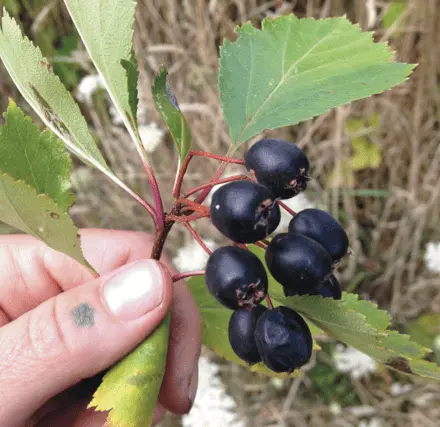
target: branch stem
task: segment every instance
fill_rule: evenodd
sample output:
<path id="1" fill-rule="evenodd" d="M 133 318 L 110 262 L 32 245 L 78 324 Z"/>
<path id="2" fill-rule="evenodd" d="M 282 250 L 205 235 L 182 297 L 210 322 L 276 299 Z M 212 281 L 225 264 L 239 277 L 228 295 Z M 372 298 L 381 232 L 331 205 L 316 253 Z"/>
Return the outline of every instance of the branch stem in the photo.
<path id="1" fill-rule="evenodd" d="M 180 196 L 181 192 L 181 188 L 184 176 L 185 175 L 191 160 L 194 156 L 205 157 L 221 161 L 227 163 L 231 163 L 243 165 L 245 163 L 241 160 L 226 156 L 221 156 L 201 151 L 192 150 L 188 152 L 188 153 L 180 169 L 179 173 L 177 177 L 173 191 L 173 195 L 176 199 Z M 221 174 L 216 178 L 218 179 Z"/>
<path id="2" fill-rule="evenodd" d="M 188 223 L 184 223 L 184 225 L 191 234 L 193 237 L 202 248 L 209 256 L 210 254 L 211 256 L 212 252 L 203 241 L 201 238 L 192 226 Z"/>
<path id="3" fill-rule="evenodd" d="M 274 307 L 271 299 L 269 294 L 267 294 L 265 298 L 267 304 L 269 309 L 273 309 Z"/>
<path id="4" fill-rule="evenodd" d="M 183 279 L 196 276 L 201 276 L 205 274 L 205 270 L 197 270 L 195 271 L 185 272 L 177 274 L 173 276 L 172 277 L 172 281 L 175 282 L 176 282 Z"/>
<path id="5" fill-rule="evenodd" d="M 187 198 L 189 197 L 195 193 L 209 187 L 211 190 L 212 186 L 226 183 L 236 181 L 246 180 L 250 180 L 248 176 L 241 174 L 242 175 L 238 175 L 221 179 L 219 179 L 216 181 L 210 181 L 209 183 L 205 184 L 195 187 L 184 194 L 183 198 Z"/>
<path id="6" fill-rule="evenodd" d="M 158 232 L 162 232 L 165 226 L 165 216 L 162 199 L 160 193 L 159 186 L 152 167 L 145 153 L 142 152 L 141 159 L 143 166 L 145 170 L 150 183 L 155 204 L 156 229 Z"/>
<path id="7" fill-rule="evenodd" d="M 131 189 L 124 183 L 122 181 L 118 180 L 118 185 L 134 199 L 145 208 L 150 215 L 153 219 L 156 229 L 158 228 L 158 219 L 156 210 L 146 201 Z"/>
<path id="8" fill-rule="evenodd" d="M 290 215 L 295 216 L 296 214 L 296 212 L 295 212 L 291 209 L 284 203 L 279 200 L 277 202 L 280 207 L 281 207 L 289 213 Z"/>

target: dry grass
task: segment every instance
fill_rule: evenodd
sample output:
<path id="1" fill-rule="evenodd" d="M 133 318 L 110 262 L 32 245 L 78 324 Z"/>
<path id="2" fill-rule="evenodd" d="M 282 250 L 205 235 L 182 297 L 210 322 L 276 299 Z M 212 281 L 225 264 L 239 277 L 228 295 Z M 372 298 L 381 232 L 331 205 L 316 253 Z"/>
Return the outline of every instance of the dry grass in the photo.
<path id="1" fill-rule="evenodd" d="M 399 325 L 421 313 L 440 310 L 439 279 L 425 270 L 422 258 L 425 242 L 440 238 L 439 226 L 440 208 L 440 141 L 439 118 L 440 92 L 438 88 L 440 71 L 440 3 L 435 0 L 408 0 L 408 9 L 396 31 L 380 28 L 381 15 L 390 1 L 375 1 L 378 16 L 369 15 L 365 0 L 301 0 L 289 2 L 254 0 L 138 0 L 136 26 L 136 47 L 141 73 L 141 100 L 147 109 L 140 122 L 160 121 L 151 101 L 150 85 L 161 64 L 168 64 L 175 93 L 191 126 L 196 148 L 217 153 L 226 153 L 230 141 L 217 95 L 218 47 L 224 38 L 234 39 L 234 26 L 249 20 L 257 25 L 264 16 L 273 13 L 275 4 L 282 4 L 281 12 L 321 18 L 346 14 L 350 20 L 375 31 L 375 39 L 391 43 L 398 60 L 420 64 L 409 80 L 391 91 L 332 111 L 298 126 L 280 129 L 269 134 L 295 141 L 306 150 L 313 166 L 314 179 L 311 189 L 334 214 L 344 218 L 354 253 L 339 269 L 345 286 L 377 301 L 380 306 L 390 310 Z M 252 426 L 357 426 L 360 419 L 346 410 L 335 417 L 311 390 L 308 379 L 286 382 L 279 391 L 266 379 L 251 374 L 240 368 L 224 364 L 224 375 L 231 391 L 238 400 L 241 413 L 248 417 Z M 79 225 L 146 230 L 151 229 L 151 222 L 135 204 L 96 173 L 78 165 L 73 178 L 79 198 L 73 213 Z M 389 396 L 386 385 L 392 380 L 391 373 L 385 371 L 372 380 L 352 383 L 363 404 L 373 406 L 389 426 L 404 427 L 408 426 L 431 427 L 440 425 L 440 387 L 418 381 L 412 392 L 402 397 Z M 383 160 L 379 169 L 366 169 L 355 174 L 352 188 L 388 191 L 388 197 L 356 197 L 344 187 L 330 184 L 329 174 L 334 171 L 336 182 L 344 182 L 342 159 L 351 156 L 351 141 L 344 131 L 346 119 L 370 117 L 372 113 L 379 113 L 380 128 L 368 135 L 370 139 L 381 147 Z M 113 170 L 129 184 L 148 198 L 148 185 L 126 133 L 119 127 L 112 126 L 101 100 L 87 114 Z M 167 137 L 166 143 L 151 156 L 164 195 L 170 193 L 177 159 L 171 139 Z M 216 165 L 205 162 L 196 162 L 187 177 L 186 186 L 196 185 L 207 180 Z M 171 253 L 186 240 L 185 231 L 176 229 L 172 233 L 168 248 Z M 426 408 L 418 404 L 416 398 L 427 393 L 432 397 Z M 164 196 L 168 206 L 171 198 Z M 83 68 L 90 69 L 86 61 Z"/>

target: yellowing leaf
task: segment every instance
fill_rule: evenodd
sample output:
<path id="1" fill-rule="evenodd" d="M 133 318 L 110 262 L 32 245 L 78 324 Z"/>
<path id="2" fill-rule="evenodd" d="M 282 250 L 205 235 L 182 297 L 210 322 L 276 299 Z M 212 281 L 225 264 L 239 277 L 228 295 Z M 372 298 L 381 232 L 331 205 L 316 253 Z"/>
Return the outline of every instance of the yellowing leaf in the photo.
<path id="1" fill-rule="evenodd" d="M 99 411 L 111 411 L 107 422 L 110 427 L 146 427 L 151 425 L 152 419 L 163 377 L 166 361 L 168 345 L 170 314 L 158 328 L 141 344 L 131 353 L 119 362 L 106 373 L 102 383 L 96 392 L 89 407 L 94 407 Z"/>

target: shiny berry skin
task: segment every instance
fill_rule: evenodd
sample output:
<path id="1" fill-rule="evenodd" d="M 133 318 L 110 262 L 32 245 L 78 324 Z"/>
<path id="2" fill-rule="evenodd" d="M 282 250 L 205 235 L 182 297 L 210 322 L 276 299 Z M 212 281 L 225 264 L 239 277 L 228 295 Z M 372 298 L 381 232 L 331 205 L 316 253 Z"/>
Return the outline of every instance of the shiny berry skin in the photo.
<path id="1" fill-rule="evenodd" d="M 243 243 L 252 243 L 265 238 L 276 229 L 280 221 L 280 210 L 275 198 L 271 191 L 265 187 L 259 184 L 247 181 L 235 181 L 227 184 L 218 189 L 213 195 L 210 209 L 211 221 L 215 227 L 227 237 L 236 242 Z"/>
<path id="2" fill-rule="evenodd" d="M 266 250 L 265 258 L 267 266 L 272 275 L 283 287 L 287 288 L 289 294 L 309 294 L 317 289 L 332 271 L 332 261 L 330 256 L 326 250 L 317 242 L 303 235 L 292 233 L 281 233 L 272 239 Z"/>
<path id="3" fill-rule="evenodd" d="M 238 247 L 226 246 L 215 250 L 210 256 L 207 263 L 205 274 L 205 281 L 210 292 L 217 300 L 225 306 L 233 310 L 240 308 L 251 308 L 256 306 L 265 298 L 268 287 L 268 280 L 266 271 L 261 261 L 251 252 Z"/>
<path id="4" fill-rule="evenodd" d="M 306 189 L 308 180 L 309 160 L 302 150 L 295 144 L 283 140 L 275 139 L 262 139 L 254 144 L 246 154 L 244 158 L 246 168 L 251 172 L 253 172 L 258 182 L 268 187 L 274 194 L 277 198 L 286 199 L 293 197 Z"/>
<path id="5" fill-rule="evenodd" d="M 236 355 L 249 364 L 254 364 L 259 362 L 262 360 L 257 348 L 254 336 L 255 325 L 258 319 L 267 309 L 263 306 L 258 306 L 250 310 L 242 309 L 235 310 L 231 316 L 229 323 L 228 332 L 229 342 Z"/>
<path id="6" fill-rule="evenodd" d="M 342 290 L 339 282 L 333 274 L 330 274 L 324 281 L 318 289 L 311 293 L 311 295 L 320 295 L 325 298 L 329 297 L 339 301 L 342 297 Z M 284 288 L 284 292 L 286 296 L 291 296 L 296 294 L 288 290 L 289 289 Z"/>
<path id="7" fill-rule="evenodd" d="M 257 322 L 255 330 L 255 339 L 257 347 L 264 363 L 272 370 L 276 372 L 291 372 L 307 363 L 310 358 L 312 353 L 313 343 L 311 333 L 306 323 L 299 314 L 287 307 L 282 306 L 274 309 L 265 311 L 260 317 Z"/>
<path id="8" fill-rule="evenodd" d="M 292 219 L 289 225 L 289 231 L 302 234 L 318 242 L 328 251 L 334 263 L 338 261 L 347 254 L 349 242 L 348 237 L 345 231 L 338 221 L 331 216 L 328 212 L 317 209 L 306 209 L 296 214 Z"/>

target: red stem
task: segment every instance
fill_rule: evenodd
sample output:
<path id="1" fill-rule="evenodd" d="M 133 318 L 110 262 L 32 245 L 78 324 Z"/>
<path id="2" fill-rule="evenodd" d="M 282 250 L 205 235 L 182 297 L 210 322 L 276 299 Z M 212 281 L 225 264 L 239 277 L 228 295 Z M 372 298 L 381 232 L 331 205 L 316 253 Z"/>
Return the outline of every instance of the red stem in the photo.
<path id="1" fill-rule="evenodd" d="M 213 186 L 213 184 L 211 184 L 206 188 L 196 197 L 195 202 L 202 204 L 203 202 L 206 198 L 211 190 Z M 217 170 L 210 182 L 214 182 L 218 180 L 223 173 L 227 166 L 227 164 L 226 163 L 222 163 Z"/>
<path id="2" fill-rule="evenodd" d="M 174 282 L 190 277 L 197 276 L 201 276 L 205 274 L 205 270 L 196 270 L 198 271 L 193 271 L 180 273 L 173 276 L 172 277 L 172 281 Z"/>
<path id="3" fill-rule="evenodd" d="M 236 242 L 233 242 L 233 245 L 241 248 L 247 250 L 249 250 L 247 246 L 244 244 Z"/>
<path id="4" fill-rule="evenodd" d="M 210 214 L 201 214 L 199 215 L 180 216 L 176 215 L 167 215 L 167 221 L 171 223 L 173 222 L 180 223 L 185 223 L 197 220 L 204 218 L 208 218 Z"/>
<path id="5" fill-rule="evenodd" d="M 202 248 L 209 256 L 210 254 L 211 256 L 212 252 L 203 241 L 194 229 L 189 223 L 184 223 L 184 225 L 191 234 L 193 237 Z"/>
<path id="6" fill-rule="evenodd" d="M 121 181 L 118 180 L 118 185 L 124 190 L 140 204 L 146 209 L 153 219 L 156 229 L 158 228 L 158 219 L 156 210 L 146 201 L 137 194 Z M 163 217 L 161 221 L 163 222 Z"/>
<path id="7" fill-rule="evenodd" d="M 241 160 L 225 156 L 220 156 L 213 154 L 201 151 L 191 150 L 186 157 L 180 169 L 173 191 L 173 195 L 176 199 L 180 196 L 182 183 L 183 182 L 183 178 L 188 168 L 190 162 L 193 157 L 196 156 L 211 158 L 217 160 L 228 163 L 231 163 L 243 165 L 245 163 Z M 218 179 L 221 174 L 216 178 Z"/>
<path id="8" fill-rule="evenodd" d="M 268 248 L 261 242 L 259 241 L 254 243 L 253 244 L 265 250 Z"/>
<path id="9" fill-rule="evenodd" d="M 142 149 L 139 153 L 143 166 L 145 170 L 151 186 L 152 190 L 153 197 L 155 202 L 155 219 L 156 231 L 160 233 L 163 231 L 165 224 L 165 216 L 162 199 L 160 194 L 160 190 L 152 167 L 145 152 Z"/>
<path id="10" fill-rule="evenodd" d="M 185 205 L 187 207 L 191 208 L 191 210 L 199 213 L 203 215 L 209 215 L 210 210 L 209 207 L 201 205 L 190 200 L 186 199 L 179 199 L 179 201 Z M 186 209 L 184 208 L 181 210 L 183 211 Z"/>
<path id="11" fill-rule="evenodd" d="M 183 197 L 186 198 L 190 197 L 192 195 L 197 192 L 206 188 L 212 188 L 212 186 L 230 182 L 244 180 L 250 180 L 248 179 L 250 178 L 243 174 L 241 175 L 240 175 L 224 178 L 218 180 L 213 182 L 211 180 L 209 183 L 201 185 L 192 189 L 185 193 Z"/>
<path id="12" fill-rule="evenodd" d="M 293 216 L 297 215 L 296 214 L 296 212 L 295 212 L 291 209 L 284 203 L 279 200 L 277 202 L 279 206 L 280 206 L 290 214 Z"/>
<path id="13" fill-rule="evenodd" d="M 265 298 L 269 309 L 273 309 L 274 307 L 271 299 L 268 293 Z"/>

